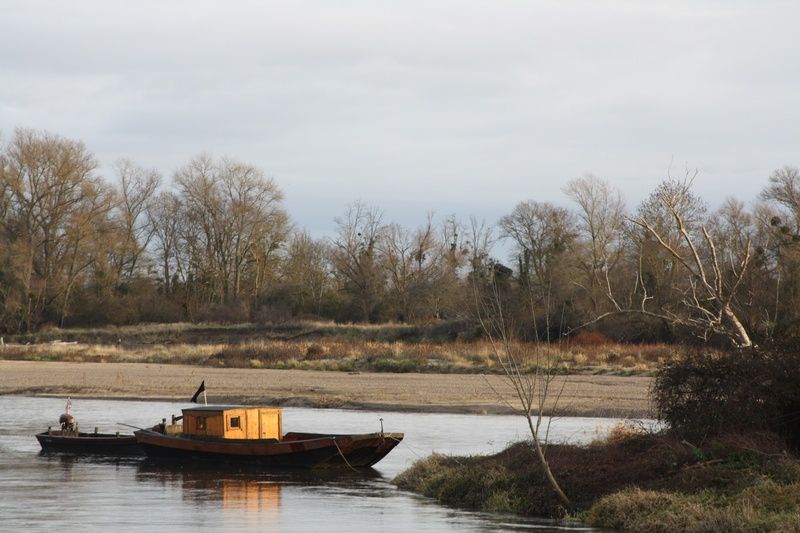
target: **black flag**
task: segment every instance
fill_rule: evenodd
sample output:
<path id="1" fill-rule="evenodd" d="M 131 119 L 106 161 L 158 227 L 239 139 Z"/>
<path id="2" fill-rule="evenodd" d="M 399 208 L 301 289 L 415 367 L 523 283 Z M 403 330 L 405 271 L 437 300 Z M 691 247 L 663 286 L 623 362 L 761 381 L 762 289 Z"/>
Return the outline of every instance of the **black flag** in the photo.
<path id="1" fill-rule="evenodd" d="M 190 401 L 192 403 L 197 403 L 197 399 L 200 394 L 205 391 L 205 389 L 204 380 L 203 380 L 200 385 L 196 392 L 193 396 Z"/>

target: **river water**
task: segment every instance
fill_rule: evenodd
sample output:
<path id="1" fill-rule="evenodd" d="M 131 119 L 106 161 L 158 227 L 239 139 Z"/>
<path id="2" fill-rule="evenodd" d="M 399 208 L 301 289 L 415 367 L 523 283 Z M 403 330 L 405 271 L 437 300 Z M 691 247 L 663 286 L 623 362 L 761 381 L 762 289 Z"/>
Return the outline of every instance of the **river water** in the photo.
<path id="1" fill-rule="evenodd" d="M 564 525 L 506 515 L 483 514 L 447 508 L 430 499 L 398 490 L 389 481 L 416 460 L 433 452 L 463 454 L 498 452 L 511 442 L 526 438 L 526 423 L 521 416 L 430 414 L 294 408 L 284 408 L 283 431 L 358 433 L 379 431 L 382 417 L 385 431 L 405 431 L 405 440 L 370 471 L 276 472 L 250 469 L 221 469 L 168 467 L 137 459 L 95 459 L 65 455 L 42 455 L 34 434 L 55 426 L 66 402 L 61 399 L 0 396 L 0 531 L 276 531 L 436 531 L 513 531 L 588 530 L 578 524 Z M 118 423 L 147 427 L 187 406 L 179 403 L 75 399 L 71 410 L 83 431 L 132 432 Z M 551 441 L 581 443 L 592 440 L 619 420 L 587 418 L 563 418 L 552 422 Z"/>

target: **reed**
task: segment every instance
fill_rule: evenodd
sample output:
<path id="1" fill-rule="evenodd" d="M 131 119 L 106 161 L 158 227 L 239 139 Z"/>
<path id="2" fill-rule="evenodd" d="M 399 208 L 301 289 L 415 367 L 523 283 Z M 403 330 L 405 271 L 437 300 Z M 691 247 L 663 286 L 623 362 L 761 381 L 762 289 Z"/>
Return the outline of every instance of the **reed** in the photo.
<path id="1" fill-rule="evenodd" d="M 22 360 L 168 363 L 221 367 L 291 368 L 361 370 L 368 371 L 466 373 L 496 371 L 490 345 L 484 340 L 440 342 L 422 341 L 418 342 L 347 339 L 326 337 L 310 339 L 260 339 L 256 337 L 229 339 L 223 334 L 209 335 L 201 341 L 192 338 L 190 342 L 138 342 L 129 340 L 121 342 L 102 342 L 68 341 L 79 334 L 72 332 L 57 339 L 63 342 L 9 343 L 0 348 L 0 358 Z M 661 344 L 638 345 L 608 344 L 593 346 L 561 344 L 524 346 L 531 343 L 515 343 L 520 353 L 546 353 L 558 363 L 563 373 L 587 373 L 650 374 L 663 361 L 682 357 L 684 348 Z M 159 327 L 140 327 L 139 333 L 146 335 L 172 333 L 177 331 Z M 535 370 L 535 359 L 520 361 L 524 368 Z"/>

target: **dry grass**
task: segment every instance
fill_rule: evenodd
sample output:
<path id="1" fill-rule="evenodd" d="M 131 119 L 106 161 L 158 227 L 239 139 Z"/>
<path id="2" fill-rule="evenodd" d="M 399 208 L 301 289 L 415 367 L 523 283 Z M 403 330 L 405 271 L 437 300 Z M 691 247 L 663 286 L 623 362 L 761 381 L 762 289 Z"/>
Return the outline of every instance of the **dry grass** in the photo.
<path id="1" fill-rule="evenodd" d="M 604 435 L 598 435 L 591 443 L 592 446 L 606 446 L 621 445 L 628 441 L 631 441 L 646 436 L 650 430 L 639 421 L 626 420 L 613 425 Z"/>
<path id="2" fill-rule="evenodd" d="M 426 326 L 387 323 L 371 325 L 354 324 L 339 324 L 321 321 L 298 321 L 274 324 L 234 323 L 147 323 L 125 326 L 107 326 L 96 328 L 68 328 L 62 329 L 52 325 L 33 333 L 6 336 L 5 342 L 20 344 L 38 344 L 55 341 L 75 341 L 83 343 L 110 344 L 160 343 L 183 342 L 191 344 L 212 343 L 222 338 L 231 343 L 237 343 L 260 338 L 279 339 L 288 339 L 305 336 L 328 338 L 390 340 L 412 337 L 417 338 L 428 337 L 433 338 L 448 332 L 452 326 L 448 323 Z"/>
<path id="3" fill-rule="evenodd" d="M 800 514 L 796 511 L 800 505 L 800 483 L 782 484 L 767 479 L 759 481 L 733 496 L 725 496 L 713 491 L 705 491 L 695 494 L 688 494 L 643 490 L 632 488 L 607 496 L 594 505 L 587 515 L 588 522 L 593 525 L 625 531 L 643 531 L 664 532 L 687 531 L 770 532 L 795 532 L 800 530 Z"/>
<path id="4" fill-rule="evenodd" d="M 210 337 L 206 342 L 176 343 L 70 343 L 8 344 L 0 348 L 0 358 L 19 360 L 173 363 L 222 367 L 287 368 L 330 370 L 362 370 L 408 372 L 491 372 L 496 369 L 492 346 L 486 341 L 412 342 L 325 338 L 311 340 L 253 339 L 219 342 Z M 681 356 L 680 347 L 660 344 L 646 345 L 605 344 L 596 346 L 586 346 L 562 344 L 516 343 L 513 347 L 524 369 L 534 370 L 539 360 L 548 359 L 556 362 L 563 373 L 599 373 L 648 374 L 664 361 Z M 141 328 L 151 334 L 155 331 L 173 331 L 161 325 Z"/>
<path id="5" fill-rule="evenodd" d="M 391 371 L 396 372 L 495 372 L 495 359 L 492 347 L 487 341 L 471 338 L 475 329 L 458 322 L 444 322 L 418 326 L 401 324 L 343 325 L 330 322 L 300 321 L 271 325 L 198 323 L 148 324 L 120 327 L 60 329 L 54 326 L 33 334 L 6 337 L 6 346 L 0 347 L 0 359 L 125 362 L 178 363 L 221 367 Z M 647 375 L 664 362 L 682 357 L 686 352 L 685 347 L 663 344 L 618 344 L 598 333 L 583 332 L 568 342 L 548 344 L 538 343 L 516 343 L 512 347 L 524 369 L 533 370 L 541 360 L 554 361 L 562 373 L 611 373 L 623 375 Z"/>

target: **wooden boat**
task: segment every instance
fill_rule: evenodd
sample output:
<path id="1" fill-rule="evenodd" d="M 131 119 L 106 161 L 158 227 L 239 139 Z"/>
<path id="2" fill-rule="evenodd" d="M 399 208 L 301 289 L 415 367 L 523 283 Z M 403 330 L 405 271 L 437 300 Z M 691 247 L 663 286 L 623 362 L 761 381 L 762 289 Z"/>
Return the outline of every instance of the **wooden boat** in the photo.
<path id="1" fill-rule="evenodd" d="M 183 427 L 167 426 L 150 430 L 138 430 L 133 433 L 148 456 L 211 462 L 248 462 L 270 467 L 285 468 L 339 467 L 363 468 L 372 466 L 388 454 L 403 438 L 403 433 L 336 434 L 300 433 L 294 432 L 282 434 L 282 413 L 280 409 L 227 406 L 200 406 L 183 410 Z"/>
<path id="2" fill-rule="evenodd" d="M 37 434 L 36 437 L 40 444 L 43 452 L 65 452 L 81 454 L 120 455 L 142 455 L 143 451 L 137 442 L 135 436 L 129 435 L 95 433 L 87 433 L 70 430 L 50 430 Z"/>

